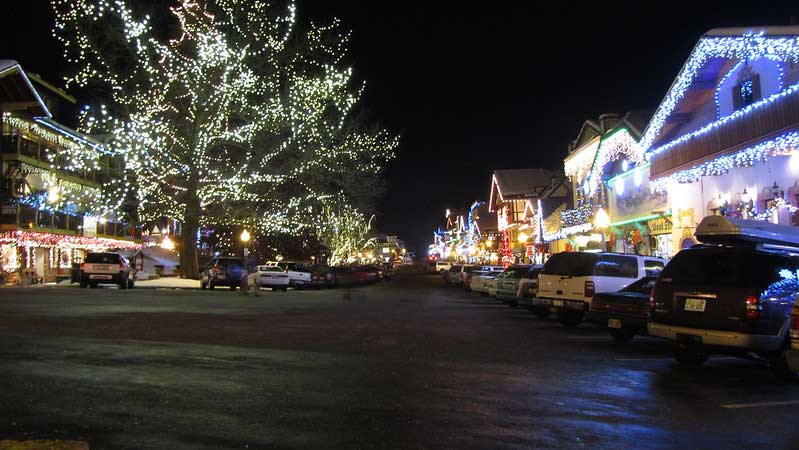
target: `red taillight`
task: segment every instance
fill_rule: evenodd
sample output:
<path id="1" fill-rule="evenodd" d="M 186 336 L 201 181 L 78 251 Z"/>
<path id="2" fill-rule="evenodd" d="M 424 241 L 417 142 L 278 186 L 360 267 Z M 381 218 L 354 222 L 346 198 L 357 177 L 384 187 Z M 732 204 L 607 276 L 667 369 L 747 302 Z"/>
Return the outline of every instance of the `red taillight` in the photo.
<path id="1" fill-rule="evenodd" d="M 124 270 L 125 268 L 125 266 L 123 262 L 121 262 L 120 261 L 119 266 L 120 271 Z"/>
<path id="2" fill-rule="evenodd" d="M 593 297 L 595 293 L 595 285 L 593 281 L 585 281 L 584 294 L 585 297 Z"/>
<path id="3" fill-rule="evenodd" d="M 755 296 L 749 296 L 745 298 L 746 304 L 746 319 L 751 320 L 758 318 L 759 315 L 763 308 L 759 297 Z"/>
<path id="4" fill-rule="evenodd" d="M 84 270 L 85 268 L 85 263 L 80 263 L 80 270 Z"/>

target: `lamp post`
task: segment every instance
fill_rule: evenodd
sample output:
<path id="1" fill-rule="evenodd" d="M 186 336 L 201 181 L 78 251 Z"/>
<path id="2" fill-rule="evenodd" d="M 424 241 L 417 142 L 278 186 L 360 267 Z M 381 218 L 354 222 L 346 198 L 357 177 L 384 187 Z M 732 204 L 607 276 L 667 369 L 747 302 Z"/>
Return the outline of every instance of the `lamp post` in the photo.
<path id="1" fill-rule="evenodd" d="M 595 216 L 594 223 L 594 227 L 600 230 L 602 238 L 602 247 L 603 251 L 607 251 L 605 233 L 605 229 L 609 228 L 611 223 L 608 215 L 603 208 L 600 207 Z"/>
<path id="2" fill-rule="evenodd" d="M 248 242 L 250 241 L 251 237 L 251 236 L 247 229 L 244 229 L 240 235 L 240 240 L 242 241 L 243 245 L 243 256 L 246 258 L 248 255 Z"/>

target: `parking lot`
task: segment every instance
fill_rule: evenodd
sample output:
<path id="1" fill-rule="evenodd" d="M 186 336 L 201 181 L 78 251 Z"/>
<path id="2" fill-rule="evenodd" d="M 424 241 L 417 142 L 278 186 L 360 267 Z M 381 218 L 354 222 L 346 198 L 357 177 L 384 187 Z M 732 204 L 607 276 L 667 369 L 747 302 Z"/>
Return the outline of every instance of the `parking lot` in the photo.
<path id="1" fill-rule="evenodd" d="M 439 276 L 409 276 L 354 289 L 266 292 L 256 298 L 223 290 L 148 289 L 0 288 L 0 436 L 19 439 L 54 438 L 86 440 L 94 448 L 431 448 L 797 448 L 799 437 L 794 418 L 799 408 L 799 386 L 778 381 L 763 362 L 713 356 L 703 368 L 677 367 L 665 342 L 641 337 L 626 345 L 616 345 L 603 329 L 588 325 L 570 329 L 499 302 L 444 285 Z"/>

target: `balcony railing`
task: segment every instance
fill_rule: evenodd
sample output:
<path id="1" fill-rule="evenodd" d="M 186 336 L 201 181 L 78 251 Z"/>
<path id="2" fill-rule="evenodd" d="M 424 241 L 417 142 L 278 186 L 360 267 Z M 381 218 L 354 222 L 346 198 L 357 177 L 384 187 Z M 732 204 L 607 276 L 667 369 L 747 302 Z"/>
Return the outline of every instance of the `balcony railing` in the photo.
<path id="1" fill-rule="evenodd" d="M 65 234 L 83 235 L 83 216 L 76 215 L 55 211 L 38 210 L 31 207 L 20 205 L 16 213 L 10 215 L 5 208 L 0 216 L 0 225 L 12 225 L 18 228 L 33 231 L 54 231 Z M 109 221 L 104 223 L 97 223 L 97 237 L 123 238 L 130 238 L 131 225 Z M 141 228 L 135 226 L 133 239 L 141 239 Z"/>
<path id="2" fill-rule="evenodd" d="M 675 169 L 705 161 L 719 154 L 736 151 L 763 140 L 773 137 L 793 128 L 799 127 L 799 90 L 795 90 L 760 106 L 718 123 L 706 131 L 684 140 L 652 156 L 650 171 L 652 177 L 665 175 Z"/>

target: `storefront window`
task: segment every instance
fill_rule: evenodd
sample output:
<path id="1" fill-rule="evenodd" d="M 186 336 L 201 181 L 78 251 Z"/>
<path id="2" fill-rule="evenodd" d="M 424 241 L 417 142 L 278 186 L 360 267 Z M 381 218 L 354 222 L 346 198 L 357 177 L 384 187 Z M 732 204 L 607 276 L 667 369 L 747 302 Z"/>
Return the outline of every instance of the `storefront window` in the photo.
<path id="1" fill-rule="evenodd" d="M 3 271 L 9 272 L 16 271 L 19 263 L 17 255 L 17 250 L 15 244 L 5 244 L 0 247 L 0 266 Z"/>

